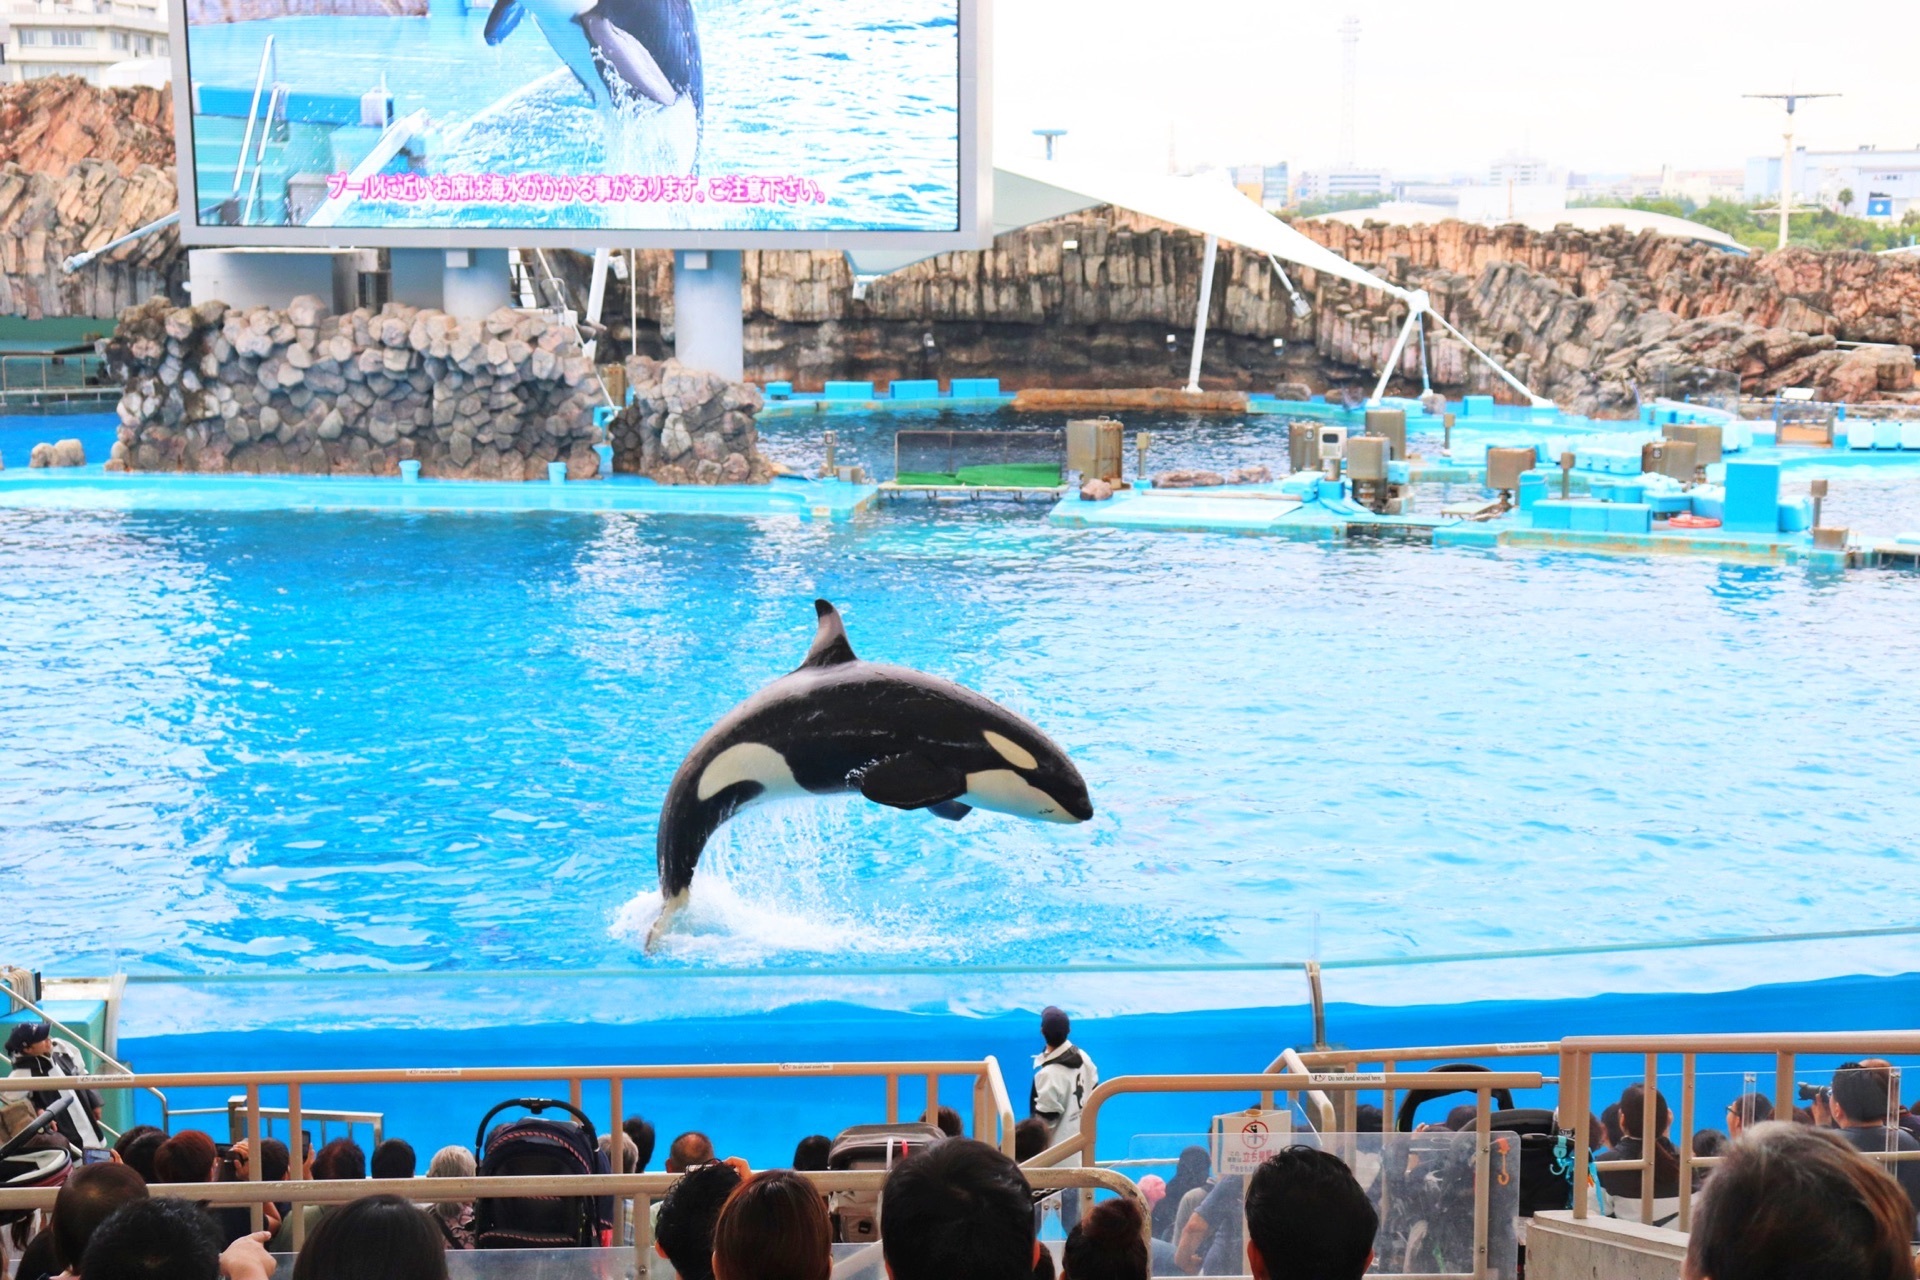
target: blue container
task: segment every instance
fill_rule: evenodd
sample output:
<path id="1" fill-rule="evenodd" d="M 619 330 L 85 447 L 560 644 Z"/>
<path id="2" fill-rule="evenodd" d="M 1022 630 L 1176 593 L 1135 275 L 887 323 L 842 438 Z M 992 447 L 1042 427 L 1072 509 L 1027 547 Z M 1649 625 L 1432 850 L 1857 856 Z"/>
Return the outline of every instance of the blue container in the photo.
<path id="1" fill-rule="evenodd" d="M 549 482 L 556 485 L 565 484 L 567 474 L 567 463 L 563 461 L 549 462 L 547 470 Z"/>
<path id="2" fill-rule="evenodd" d="M 763 390 L 765 397 L 770 400 L 791 398 L 793 391 L 791 381 L 773 381 L 765 384 Z"/>
<path id="3" fill-rule="evenodd" d="M 874 384 L 870 381 L 829 381 L 824 384 L 823 394 L 825 399 L 832 401 L 850 400 L 859 401 L 871 401 L 875 399 Z"/>
<path id="4" fill-rule="evenodd" d="M 891 398 L 895 401 L 921 401 L 938 399 L 940 394 L 938 380 L 896 380 L 890 384 L 889 391 Z"/>
<path id="5" fill-rule="evenodd" d="M 1803 498 L 1781 501 L 1778 510 L 1778 528 L 1780 532 L 1804 532 L 1810 528 L 1812 515 L 1810 498 Z"/>
<path id="6" fill-rule="evenodd" d="M 398 465 L 402 483 L 411 484 L 418 482 L 421 464 L 418 460 L 403 460 Z"/>
<path id="7" fill-rule="evenodd" d="M 614 473 L 614 450 L 610 444 L 601 444 L 593 447 L 599 459 L 598 478 L 611 479 Z"/>
<path id="8" fill-rule="evenodd" d="M 1532 510 L 1536 503 L 1547 497 L 1548 489 L 1546 478 L 1542 473 L 1529 471 L 1521 474 L 1518 491 L 1518 507 L 1522 512 Z"/>
<path id="9" fill-rule="evenodd" d="M 1492 416 L 1495 406 L 1495 402 L 1493 396 L 1477 395 L 1470 395 L 1463 398 L 1462 405 L 1462 416 L 1471 417 L 1485 417 Z"/>
<path id="10" fill-rule="evenodd" d="M 1777 463 L 1729 460 L 1725 465 L 1725 495 L 1722 519 L 1724 528 L 1739 532 L 1772 533 L 1779 529 L 1780 468 Z"/>
<path id="11" fill-rule="evenodd" d="M 956 399 L 977 398 L 998 398 L 1001 394 L 999 378 L 953 378 L 950 384 L 952 398 Z"/>

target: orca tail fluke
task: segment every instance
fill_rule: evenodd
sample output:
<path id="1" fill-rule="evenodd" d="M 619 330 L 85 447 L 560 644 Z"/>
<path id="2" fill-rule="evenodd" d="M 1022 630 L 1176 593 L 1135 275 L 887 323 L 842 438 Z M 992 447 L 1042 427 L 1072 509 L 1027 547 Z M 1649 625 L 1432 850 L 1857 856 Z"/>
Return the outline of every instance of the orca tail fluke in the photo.
<path id="1" fill-rule="evenodd" d="M 684 888 L 677 893 L 664 898 L 660 912 L 649 928 L 644 945 L 644 951 L 649 955 L 655 953 L 660 942 L 669 930 L 674 919 L 687 904 L 690 891 Z"/>

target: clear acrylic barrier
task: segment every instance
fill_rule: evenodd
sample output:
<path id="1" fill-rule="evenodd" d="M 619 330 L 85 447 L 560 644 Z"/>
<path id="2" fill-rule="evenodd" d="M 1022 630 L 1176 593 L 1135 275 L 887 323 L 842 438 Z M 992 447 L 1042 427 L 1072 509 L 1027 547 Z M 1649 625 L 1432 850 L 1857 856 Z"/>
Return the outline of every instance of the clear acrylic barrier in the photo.
<path id="1" fill-rule="evenodd" d="M 1352 1170 L 1381 1217 L 1375 1244 L 1375 1273 L 1417 1275 L 1462 1274 L 1474 1271 L 1475 1133 L 1438 1130 L 1415 1133 L 1307 1133 L 1296 1112 L 1296 1128 L 1284 1144 L 1320 1147 L 1338 1155 Z M 1208 1222 L 1201 1253 L 1202 1275 L 1244 1275 L 1244 1176 L 1219 1173 L 1210 1154 L 1208 1171 L 1213 1186 L 1182 1214 L 1176 1207 L 1158 1236 L 1170 1244 L 1178 1244 L 1187 1218 L 1198 1208 Z M 1519 1234 L 1520 1158 L 1517 1136 L 1495 1130 L 1489 1138 L 1488 1267 L 1491 1274 L 1512 1278 L 1517 1272 Z M 1211 1154 L 1217 1149 L 1211 1134 L 1140 1134 L 1130 1140 L 1127 1157 L 1107 1163 L 1135 1180 L 1154 1173 L 1171 1182 L 1179 1153 L 1189 1146 Z"/>

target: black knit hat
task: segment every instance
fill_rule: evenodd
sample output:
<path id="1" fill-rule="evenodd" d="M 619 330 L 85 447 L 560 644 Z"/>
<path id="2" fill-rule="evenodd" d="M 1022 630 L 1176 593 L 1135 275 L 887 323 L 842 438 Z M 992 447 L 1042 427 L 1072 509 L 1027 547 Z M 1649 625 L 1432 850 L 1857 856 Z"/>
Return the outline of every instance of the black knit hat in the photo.
<path id="1" fill-rule="evenodd" d="M 6 1044 L 6 1052 L 10 1055 L 19 1053 L 27 1047 L 50 1038 L 51 1028 L 47 1022 L 16 1023 L 9 1033 Z"/>

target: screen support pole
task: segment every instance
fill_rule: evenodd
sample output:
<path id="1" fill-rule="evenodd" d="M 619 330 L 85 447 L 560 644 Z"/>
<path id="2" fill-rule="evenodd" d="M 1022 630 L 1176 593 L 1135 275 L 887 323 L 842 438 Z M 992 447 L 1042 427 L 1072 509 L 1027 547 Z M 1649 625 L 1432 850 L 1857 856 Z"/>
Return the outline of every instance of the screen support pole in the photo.
<path id="1" fill-rule="evenodd" d="M 1208 232 L 1204 241 L 1204 258 L 1200 280 L 1188 383 L 1185 390 L 1190 393 L 1199 393 L 1202 389 L 1199 381 L 1211 302 L 1212 282 L 1217 258 L 1218 240 L 1216 235 Z"/>
<path id="2" fill-rule="evenodd" d="M 674 356 L 688 367 L 739 381 L 744 378 L 744 344 L 742 254 L 740 250 L 687 250 L 674 253 Z"/>

